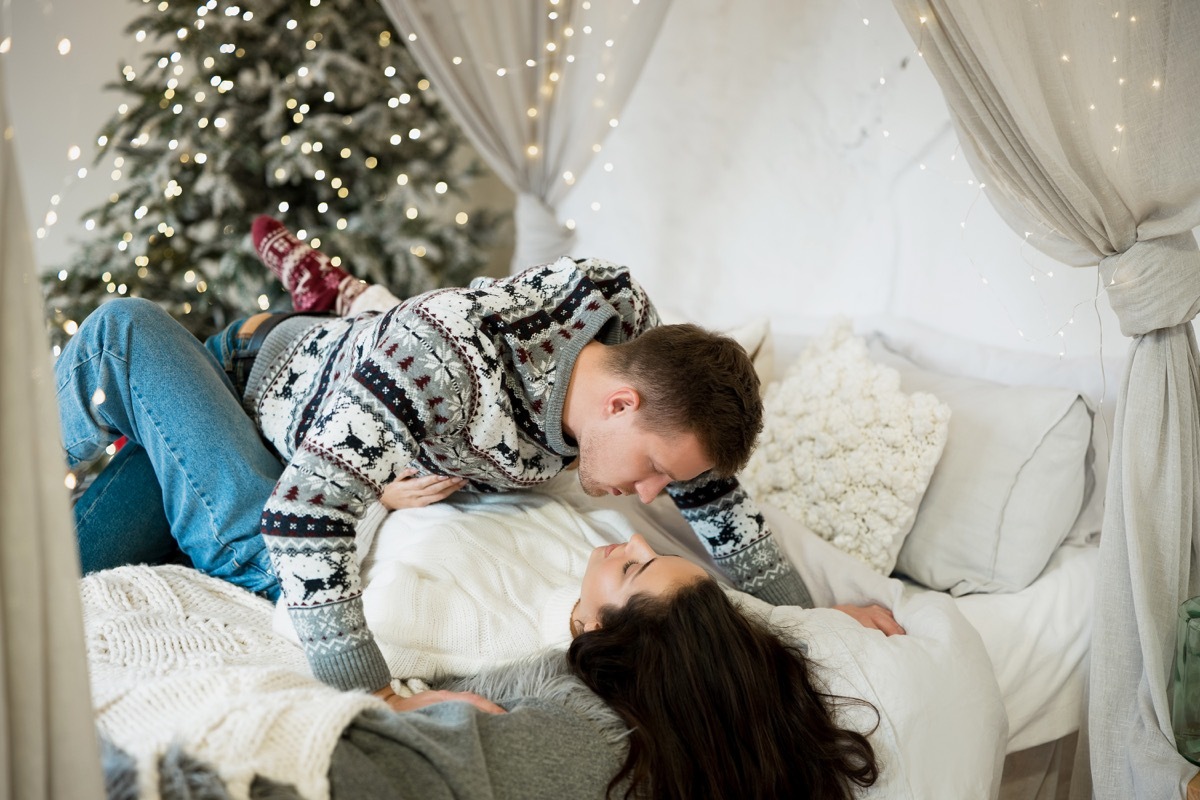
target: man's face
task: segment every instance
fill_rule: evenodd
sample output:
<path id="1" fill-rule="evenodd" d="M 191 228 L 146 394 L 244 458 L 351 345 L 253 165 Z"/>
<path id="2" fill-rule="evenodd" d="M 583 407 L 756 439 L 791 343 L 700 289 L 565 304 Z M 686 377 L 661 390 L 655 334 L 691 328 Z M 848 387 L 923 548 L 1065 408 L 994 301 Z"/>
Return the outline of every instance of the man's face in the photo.
<path id="1" fill-rule="evenodd" d="M 692 480 L 715 466 L 701 448 L 698 438 L 692 433 L 658 435 L 642 429 L 638 422 L 637 411 L 606 417 L 580 436 L 579 479 L 582 487 L 589 496 L 598 497 L 606 494 L 637 495 L 643 503 L 649 503 L 671 482 Z"/>

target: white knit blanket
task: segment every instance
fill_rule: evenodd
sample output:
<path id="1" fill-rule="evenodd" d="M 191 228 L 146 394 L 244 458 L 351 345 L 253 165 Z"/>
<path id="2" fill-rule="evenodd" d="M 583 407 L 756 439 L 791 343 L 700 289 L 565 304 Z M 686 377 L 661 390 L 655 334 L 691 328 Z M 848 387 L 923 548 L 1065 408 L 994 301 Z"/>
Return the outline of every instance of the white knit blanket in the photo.
<path id="1" fill-rule="evenodd" d="M 300 649 L 271 631 L 271 604 L 225 582 L 182 567 L 129 566 L 94 574 L 81 582 L 92 691 L 99 731 L 137 760 L 141 797 L 158 799 L 158 759 L 174 744 L 217 769 L 232 798 L 247 798 L 255 774 L 294 786 L 305 797 L 321 800 L 329 796 L 327 773 L 332 751 L 343 729 L 363 709 L 386 707 L 380 700 L 360 692 L 339 692 L 312 679 Z"/>

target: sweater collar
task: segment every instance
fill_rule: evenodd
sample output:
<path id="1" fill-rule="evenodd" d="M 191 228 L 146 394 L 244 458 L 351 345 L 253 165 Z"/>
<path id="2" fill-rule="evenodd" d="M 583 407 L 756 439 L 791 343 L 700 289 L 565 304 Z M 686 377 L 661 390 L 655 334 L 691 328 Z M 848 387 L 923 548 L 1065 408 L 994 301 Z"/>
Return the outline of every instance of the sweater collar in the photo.
<path id="1" fill-rule="evenodd" d="M 617 311 L 605 303 L 601 308 L 588 315 L 584 322 L 584 327 L 569 340 L 559 345 L 556 373 L 545 415 L 545 431 L 548 445 L 553 452 L 565 456 L 577 456 L 579 451 L 575 444 L 568 444 L 563 432 L 562 421 L 566 396 L 572 374 L 579 354 L 585 345 L 597 339 L 606 344 L 617 344 L 617 326 L 608 324 L 617 318 Z"/>

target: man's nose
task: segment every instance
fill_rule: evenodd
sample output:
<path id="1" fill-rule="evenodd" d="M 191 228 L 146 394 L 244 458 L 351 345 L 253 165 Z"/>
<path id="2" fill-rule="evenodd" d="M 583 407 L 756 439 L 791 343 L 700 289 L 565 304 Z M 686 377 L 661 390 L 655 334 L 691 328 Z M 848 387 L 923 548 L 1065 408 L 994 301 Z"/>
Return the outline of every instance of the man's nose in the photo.
<path id="1" fill-rule="evenodd" d="M 670 478 L 666 476 L 655 476 L 657 477 L 648 478 L 635 484 L 635 488 L 639 498 L 642 503 L 647 504 L 653 501 L 665 488 L 670 482 Z"/>

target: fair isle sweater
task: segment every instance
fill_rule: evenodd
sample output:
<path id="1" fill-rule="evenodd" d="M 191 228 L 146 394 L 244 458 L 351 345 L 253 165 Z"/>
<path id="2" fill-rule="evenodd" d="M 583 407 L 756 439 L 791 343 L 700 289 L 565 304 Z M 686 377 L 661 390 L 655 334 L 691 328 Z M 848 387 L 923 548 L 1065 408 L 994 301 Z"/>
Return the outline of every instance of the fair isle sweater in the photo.
<path id="1" fill-rule="evenodd" d="M 467 288 L 439 290 L 414 297 L 386 313 L 345 318 L 294 318 L 273 330 L 254 365 L 244 401 L 264 436 L 287 464 L 262 514 L 261 528 L 292 622 L 316 678 L 340 689 L 380 689 L 392 678 L 364 618 L 354 546 L 355 523 L 401 470 L 413 463 L 424 472 L 464 477 L 474 491 L 518 490 L 549 481 L 577 457 L 577 447 L 563 436 L 562 415 L 569 380 L 579 351 L 593 339 L 611 345 L 632 339 L 660 323 L 655 309 L 626 268 L 595 259 L 577 262 L 566 258 L 501 280 L 478 279 Z M 701 478 L 668 487 L 668 492 L 724 572 L 740 588 L 771 603 L 812 606 L 807 589 L 774 542 L 760 512 L 734 479 Z"/>

